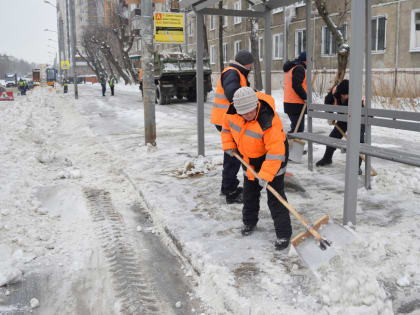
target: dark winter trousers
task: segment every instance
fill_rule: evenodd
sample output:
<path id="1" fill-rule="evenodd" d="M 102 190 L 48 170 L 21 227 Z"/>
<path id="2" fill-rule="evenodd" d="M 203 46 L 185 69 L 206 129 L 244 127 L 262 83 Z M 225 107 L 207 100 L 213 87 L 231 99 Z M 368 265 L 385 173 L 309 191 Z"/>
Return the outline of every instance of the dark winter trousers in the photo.
<path id="1" fill-rule="evenodd" d="M 114 96 L 114 86 L 112 86 L 110 87 L 111 91 L 111 95 Z"/>
<path id="2" fill-rule="evenodd" d="M 102 83 L 102 95 L 105 96 L 106 89 L 106 85 L 103 85 Z"/>
<path id="3" fill-rule="evenodd" d="M 240 168 L 241 164 L 239 160 L 235 157 L 231 156 L 226 153 L 224 153 L 223 163 L 222 182 L 221 192 L 224 194 L 235 191 L 238 186 L 239 182 L 237 178 L 237 174 Z M 222 128 L 218 125 L 215 125 L 216 129 L 220 132 Z"/>
<path id="4" fill-rule="evenodd" d="M 332 157 L 336 149 L 336 148 L 328 146 L 327 145 L 325 153 L 323 158 L 326 159 L 332 160 Z M 340 139 L 344 136 L 340 133 L 340 131 L 335 127 L 334 127 L 329 136 L 333 138 Z M 347 123 L 345 122 L 339 121 L 335 123 L 341 128 L 344 133 L 346 133 L 347 129 Z M 365 125 L 361 124 L 360 135 L 360 143 L 364 143 Z M 359 156 L 359 168 L 361 164 L 362 160 Z"/>
<path id="5" fill-rule="evenodd" d="M 291 122 L 291 130 L 288 132 L 293 133 L 296 127 L 297 123 L 299 119 L 300 114 L 296 115 L 288 114 L 289 118 Z M 305 116 L 303 116 L 299 127 L 297 131 L 298 132 L 303 132 L 304 130 L 305 120 Z"/>
<path id="6" fill-rule="evenodd" d="M 243 198 L 244 203 L 242 212 L 243 216 L 243 224 L 253 226 L 257 224 L 260 207 L 260 192 L 262 189 L 257 180 L 249 180 L 245 175 L 244 180 L 244 185 Z M 267 189 L 267 196 L 268 198 L 267 203 L 273 220 L 277 238 L 282 238 L 291 239 L 292 231 L 290 216 L 289 212 L 285 206 Z M 273 181 L 268 183 L 271 186 L 286 200 L 287 200 L 284 190 L 284 174 L 274 177 Z"/>

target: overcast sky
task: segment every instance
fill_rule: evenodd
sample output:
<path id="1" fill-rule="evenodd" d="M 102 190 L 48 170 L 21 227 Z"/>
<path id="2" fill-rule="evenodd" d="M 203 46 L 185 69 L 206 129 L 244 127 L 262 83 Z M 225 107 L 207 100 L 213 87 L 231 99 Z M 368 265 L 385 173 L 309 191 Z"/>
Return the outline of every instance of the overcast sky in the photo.
<path id="1" fill-rule="evenodd" d="M 43 63 L 52 63 L 54 59 L 54 54 L 58 52 L 57 39 L 57 33 L 44 31 L 44 29 L 57 31 L 56 9 L 51 5 L 44 3 L 44 0 L 0 0 L 0 53 L 10 55 L 30 62 Z M 55 0 L 48 1 L 55 5 Z M 52 38 L 54 41 L 47 40 Z"/>

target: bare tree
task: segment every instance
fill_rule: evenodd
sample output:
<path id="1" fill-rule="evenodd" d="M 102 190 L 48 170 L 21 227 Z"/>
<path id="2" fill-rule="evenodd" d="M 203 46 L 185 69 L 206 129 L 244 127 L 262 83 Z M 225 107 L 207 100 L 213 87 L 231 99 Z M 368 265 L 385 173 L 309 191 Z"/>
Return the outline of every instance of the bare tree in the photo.
<path id="1" fill-rule="evenodd" d="M 125 1 L 120 0 L 115 8 L 114 17 L 111 24 L 111 30 L 115 37 L 117 44 L 119 52 L 118 52 L 121 57 L 121 62 L 124 69 L 131 78 L 130 81 L 135 82 L 137 77 L 135 72 L 131 65 L 129 57 L 129 52 L 134 44 L 135 35 L 130 29 L 129 18 L 128 14 L 129 14 L 127 5 Z"/>
<path id="2" fill-rule="evenodd" d="M 332 20 L 327 9 L 327 0 L 314 0 L 319 14 L 327 26 L 328 29 L 332 34 L 336 42 L 338 47 L 337 54 L 337 72 L 334 81 L 336 83 L 341 82 L 344 78 L 348 62 L 349 55 L 350 51 L 350 47 L 348 43 L 345 39 L 340 29 L 345 20 L 346 15 L 348 14 L 349 8 L 349 4 L 350 0 L 345 0 L 343 3 L 343 10 L 339 13 L 337 26 Z"/>
<path id="3" fill-rule="evenodd" d="M 263 88 L 262 80 L 261 67 L 259 55 L 258 42 L 258 23 L 257 18 L 250 18 L 250 24 L 251 28 L 250 35 L 251 48 L 251 52 L 254 57 L 254 86 L 256 90 L 262 90 Z"/>
<path id="4" fill-rule="evenodd" d="M 83 53 L 77 48 L 77 53 L 85 60 L 88 65 L 96 75 L 99 80 L 101 73 L 106 73 L 104 63 L 105 59 L 101 51 L 96 43 L 92 38 L 95 38 L 95 34 L 96 28 L 85 29 L 81 41 L 81 45 L 83 49 Z"/>

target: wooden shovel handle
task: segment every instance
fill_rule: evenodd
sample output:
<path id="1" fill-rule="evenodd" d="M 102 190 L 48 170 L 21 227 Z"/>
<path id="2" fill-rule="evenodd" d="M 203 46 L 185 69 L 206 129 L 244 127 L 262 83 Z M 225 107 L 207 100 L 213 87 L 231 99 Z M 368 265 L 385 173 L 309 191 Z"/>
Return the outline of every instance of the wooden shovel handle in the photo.
<path id="1" fill-rule="evenodd" d="M 347 140 L 347 136 L 345 132 L 339 127 L 337 123 L 334 122 L 333 124 L 346 140 Z M 371 167 L 371 176 L 376 176 L 377 174 L 378 173 L 374 170 L 375 169 Z M 364 161 L 365 161 L 365 155 L 361 154 L 359 154 L 360 158 Z"/>
<path id="2" fill-rule="evenodd" d="M 306 222 L 294 208 L 276 191 L 273 187 L 268 184 L 267 185 L 267 189 L 286 207 L 299 221 L 318 241 L 322 241 L 322 238 L 318 232 Z M 252 167 L 246 162 L 235 152 L 233 152 L 233 154 L 241 163 L 247 167 L 247 168 L 257 179 L 262 180 Z"/>
<path id="3" fill-rule="evenodd" d="M 307 104 L 306 101 L 305 101 L 304 105 L 300 114 L 297 124 L 294 129 L 293 133 L 294 135 L 297 131 L 301 123 Z M 294 141 L 301 143 L 301 144 L 305 144 L 305 142 L 299 139 L 291 139 L 289 142 L 291 146 Z"/>
<path id="4" fill-rule="evenodd" d="M 296 133 L 300 126 L 303 116 L 307 106 L 307 102 L 305 100 L 304 105 L 301 112 L 296 126 L 295 127 L 295 131 L 294 129 L 293 133 Z"/>

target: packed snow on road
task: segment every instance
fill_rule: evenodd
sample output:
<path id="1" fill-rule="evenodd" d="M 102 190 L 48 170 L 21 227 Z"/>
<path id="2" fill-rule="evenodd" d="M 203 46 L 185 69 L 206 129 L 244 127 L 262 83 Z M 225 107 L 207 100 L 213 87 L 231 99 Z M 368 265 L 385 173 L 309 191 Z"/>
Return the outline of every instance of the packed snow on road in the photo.
<path id="1" fill-rule="evenodd" d="M 346 227 L 355 233 L 355 241 L 343 248 L 337 248 L 339 255 L 314 273 L 303 264 L 293 247 L 280 252 L 274 250 L 275 231 L 266 202 L 266 193 L 262 194 L 260 220 L 256 231 L 248 237 L 241 236 L 242 208 L 240 204 L 226 204 L 220 189 L 223 156 L 218 132 L 209 122 L 212 97 L 205 105 L 205 157 L 197 155 L 196 104 L 173 100 L 170 105 L 156 106 L 157 146 L 144 145 L 143 106 L 138 88 L 116 85 L 116 95 L 103 97 L 99 85 L 80 85 L 79 100 L 74 100 L 71 88 L 67 95 L 48 87 L 38 87 L 24 96 L 0 103 L 0 163 L 0 314 L 174 314 L 367 314 L 420 314 L 420 170 L 415 167 L 372 158 L 372 165 L 379 174 L 372 178 L 372 190 L 363 188 L 364 176 L 359 176 L 356 226 Z M 291 163 L 287 167 L 296 186 L 285 187 L 289 203 L 311 222 L 327 213 L 337 224 L 342 222 L 346 155 L 336 151 L 332 166 L 307 170 L 307 155 L 301 164 Z M 380 147 L 420 153 L 419 134 L 414 132 L 372 127 L 372 143 Z M 289 121 L 282 109 L 283 93 L 275 90 L 276 108 L 287 130 Z M 314 120 L 314 132 L 328 135 L 331 129 L 326 121 Z M 293 237 L 305 229 L 292 217 Z M 314 160 L 322 157 L 325 147 L 314 144 Z"/>

